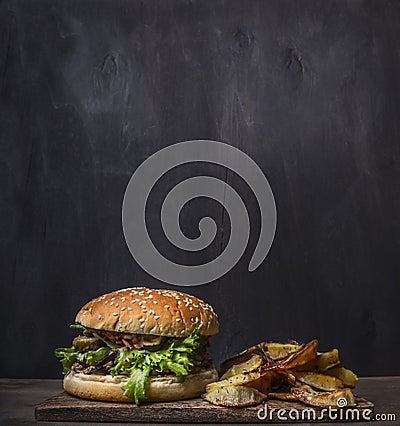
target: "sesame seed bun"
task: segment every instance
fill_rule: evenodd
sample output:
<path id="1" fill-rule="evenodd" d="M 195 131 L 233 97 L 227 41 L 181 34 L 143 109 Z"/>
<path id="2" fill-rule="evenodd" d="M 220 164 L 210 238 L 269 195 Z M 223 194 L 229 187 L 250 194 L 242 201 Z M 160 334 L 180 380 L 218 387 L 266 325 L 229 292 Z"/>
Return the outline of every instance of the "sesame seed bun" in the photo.
<path id="1" fill-rule="evenodd" d="M 196 397 L 201 395 L 205 390 L 207 384 L 218 380 L 218 375 L 217 370 L 213 369 L 204 370 L 199 373 L 188 375 L 182 383 L 177 376 L 164 376 L 150 377 L 146 385 L 146 402 L 165 401 L 172 401 Z M 105 401 L 124 402 L 133 402 L 125 396 L 122 388 L 128 381 L 127 376 L 121 376 L 101 375 L 76 373 L 72 371 L 64 378 L 63 386 L 68 393 L 83 398 Z"/>
<path id="2" fill-rule="evenodd" d="M 218 318 L 211 306 L 196 297 L 177 291 L 162 289 L 151 289 L 143 287 L 135 287 L 123 289 L 106 294 L 92 300 L 82 307 L 75 318 L 76 322 L 88 328 L 108 331 L 176 337 L 183 337 L 189 335 L 197 326 L 202 335 L 211 336 L 217 333 L 219 328 Z"/>

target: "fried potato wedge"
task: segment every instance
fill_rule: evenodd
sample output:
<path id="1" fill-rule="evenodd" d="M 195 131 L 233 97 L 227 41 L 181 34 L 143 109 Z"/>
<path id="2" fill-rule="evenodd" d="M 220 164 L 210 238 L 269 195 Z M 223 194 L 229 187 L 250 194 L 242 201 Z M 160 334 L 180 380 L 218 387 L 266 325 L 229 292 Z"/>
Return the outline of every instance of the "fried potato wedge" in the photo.
<path id="1" fill-rule="evenodd" d="M 258 404 L 267 398 L 278 399 L 284 401 L 298 401 L 312 406 L 327 407 L 350 407 L 356 405 L 350 388 L 355 387 L 357 376 L 351 371 L 340 366 L 339 354 L 337 349 L 321 353 L 317 352 L 318 340 L 313 340 L 308 343 L 301 345 L 294 340 L 287 343 L 269 342 L 262 342 L 245 350 L 224 362 L 221 366 L 221 380 L 206 385 L 206 393 L 201 397 L 214 404 L 223 406 L 240 407 Z"/>
<path id="2" fill-rule="evenodd" d="M 266 342 L 262 342 L 258 344 L 253 346 L 252 346 L 245 350 L 231 357 L 223 362 L 220 366 L 220 375 L 222 375 L 233 366 L 247 361 L 255 354 L 261 356 L 263 360 L 263 363 L 269 363 L 273 361 L 269 357 L 268 350 Z"/>
<path id="3" fill-rule="evenodd" d="M 250 385 L 250 383 L 254 382 L 260 378 L 261 374 L 258 372 L 250 372 L 246 373 L 243 373 L 232 376 L 226 379 L 210 383 L 206 385 L 206 392 L 212 392 L 213 390 L 220 389 L 227 386 L 233 386 Z"/>
<path id="4" fill-rule="evenodd" d="M 339 379 L 335 377 L 320 373 L 311 372 L 307 372 L 293 371 L 293 373 L 298 380 L 303 383 L 313 387 L 320 390 L 327 391 L 332 391 L 344 388 L 343 382 Z"/>
<path id="5" fill-rule="evenodd" d="M 242 373 L 251 372 L 256 370 L 262 365 L 263 361 L 262 357 L 260 355 L 254 354 L 250 359 L 241 363 L 233 365 L 221 376 L 220 380 L 223 380 Z"/>
<path id="6" fill-rule="evenodd" d="M 354 396 L 349 388 L 340 389 L 331 392 L 315 393 L 310 393 L 305 390 L 301 388 L 297 388 L 293 387 L 290 392 L 298 398 L 298 400 L 308 405 L 321 407 L 325 408 L 330 407 L 337 407 L 339 408 L 355 406 L 356 404 Z"/>
<path id="7" fill-rule="evenodd" d="M 301 389 L 307 392 L 313 394 L 317 394 L 322 392 L 318 390 L 316 390 L 310 386 L 306 384 L 299 382 L 297 382 L 295 387 L 299 389 Z"/>
<path id="8" fill-rule="evenodd" d="M 328 352 L 320 353 L 315 358 L 308 362 L 296 368 L 299 371 L 323 372 L 340 364 L 338 349 L 334 349 Z"/>
<path id="9" fill-rule="evenodd" d="M 212 403 L 213 404 L 228 407 L 245 407 L 257 405 L 267 399 L 266 395 L 251 387 L 242 386 L 227 386 L 220 388 L 215 389 L 202 395 L 202 398 Z"/>
<path id="10" fill-rule="evenodd" d="M 267 342 L 267 348 L 269 353 L 272 360 L 278 360 L 286 357 L 291 354 L 300 350 L 302 346 L 303 345 L 297 344 L 291 344 L 289 343 L 287 344 L 275 342 Z"/>
<path id="11" fill-rule="evenodd" d="M 264 372 L 260 374 L 260 377 L 252 381 L 245 384 L 245 386 L 249 386 L 256 389 L 265 394 L 269 392 L 270 391 L 272 387 L 272 383 L 275 376 L 276 375 L 272 372 Z"/>
<path id="12" fill-rule="evenodd" d="M 267 369 L 273 369 L 280 370 L 278 369 L 290 370 L 296 368 L 309 362 L 317 357 L 317 353 L 318 341 L 313 339 L 312 341 L 302 346 L 300 350 L 289 355 L 285 358 L 277 362 L 272 365 L 266 366 Z"/>
<path id="13" fill-rule="evenodd" d="M 353 372 L 350 370 L 346 369 L 342 367 L 334 367 L 325 371 L 325 374 L 335 377 L 341 380 L 343 383 L 345 387 L 354 388 L 358 379 L 357 375 Z"/>
<path id="14" fill-rule="evenodd" d="M 275 381 L 287 382 L 288 383 L 292 385 L 296 385 L 297 380 L 295 376 L 291 371 L 283 370 L 276 370 L 275 372 L 274 370 L 275 376 Z"/>
<path id="15" fill-rule="evenodd" d="M 268 399 L 276 399 L 284 401 L 291 401 L 289 402 L 297 401 L 299 400 L 297 395 L 291 393 L 277 392 L 271 392 L 267 394 Z"/>

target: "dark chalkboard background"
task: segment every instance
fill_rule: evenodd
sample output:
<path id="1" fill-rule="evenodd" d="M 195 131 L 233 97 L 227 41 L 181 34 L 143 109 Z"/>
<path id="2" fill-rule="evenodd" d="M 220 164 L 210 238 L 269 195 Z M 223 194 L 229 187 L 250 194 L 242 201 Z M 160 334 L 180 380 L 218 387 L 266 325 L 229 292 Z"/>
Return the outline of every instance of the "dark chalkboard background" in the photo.
<path id="1" fill-rule="evenodd" d="M 187 176 L 207 174 L 224 180 L 238 191 L 251 212 L 252 235 L 244 256 L 232 271 L 214 283 L 184 289 L 212 303 L 221 319 L 221 330 L 211 349 L 216 361 L 263 339 L 319 339 L 321 349 L 340 348 L 342 361 L 361 375 L 399 374 L 400 196 L 400 1 L 122 1 L 3 1 L 0 6 L 0 104 L 1 336 L 0 375 L 11 377 L 60 377 L 60 366 L 52 354 L 53 347 L 69 345 L 73 332 L 67 327 L 86 300 L 105 292 L 130 285 L 173 288 L 148 276 L 134 261 L 125 244 L 121 223 L 122 196 L 132 173 L 141 162 L 161 148 L 180 141 L 200 138 L 223 141 L 239 148 L 256 160 L 267 176 L 276 197 L 278 225 L 274 245 L 264 263 L 253 274 L 246 271 L 260 231 L 257 204 L 247 185 L 235 174 L 209 164 L 193 164 L 171 171 L 153 192 L 147 217 L 155 244 L 172 259 L 191 264 L 218 256 L 229 236 L 229 220 L 219 203 L 198 199 L 182 211 L 181 224 L 188 236 L 196 237 L 198 219 L 208 214 L 220 224 L 216 241 L 199 258 L 173 249 L 161 232 L 159 206 L 167 191 Z"/>

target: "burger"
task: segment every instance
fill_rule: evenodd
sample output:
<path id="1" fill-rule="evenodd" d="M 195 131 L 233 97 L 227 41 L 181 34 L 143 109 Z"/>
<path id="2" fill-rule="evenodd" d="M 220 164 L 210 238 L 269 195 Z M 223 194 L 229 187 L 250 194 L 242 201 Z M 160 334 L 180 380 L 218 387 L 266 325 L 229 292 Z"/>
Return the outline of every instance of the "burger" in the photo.
<path id="1" fill-rule="evenodd" d="M 81 330 L 81 334 L 73 339 L 72 346 L 68 348 L 57 348 L 54 353 L 62 362 L 64 378 L 63 386 L 68 393 L 82 398 L 106 401 L 131 402 L 138 404 L 143 401 L 167 401 L 191 398 L 203 394 L 206 384 L 218 380 L 218 374 L 206 350 L 211 336 L 216 334 L 219 328 L 218 317 L 210 305 L 195 297 L 181 292 L 163 289 L 152 289 L 141 287 L 135 287 L 120 290 L 103 295 L 88 302 L 76 315 L 75 322 L 71 327 Z"/>

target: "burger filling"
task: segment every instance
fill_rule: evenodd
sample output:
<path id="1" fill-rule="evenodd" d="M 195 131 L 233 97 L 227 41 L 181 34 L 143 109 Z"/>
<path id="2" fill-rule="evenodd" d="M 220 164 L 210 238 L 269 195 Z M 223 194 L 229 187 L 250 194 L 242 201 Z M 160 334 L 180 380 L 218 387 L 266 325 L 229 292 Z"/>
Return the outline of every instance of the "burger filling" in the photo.
<path id="1" fill-rule="evenodd" d="M 146 399 L 145 390 L 146 383 L 150 376 L 163 375 L 176 375 L 183 381 L 188 374 L 193 374 L 212 367 L 212 362 L 209 358 L 206 349 L 208 345 L 208 338 L 200 334 L 197 328 L 188 336 L 183 338 L 176 338 L 159 336 L 112 332 L 85 328 L 76 324 L 70 327 L 82 329 L 82 334 L 74 339 L 71 348 L 59 348 L 55 350 L 55 355 L 60 358 L 63 368 L 63 374 L 67 374 L 71 371 L 87 374 L 124 375 L 129 377 L 128 383 L 123 387 L 125 396 L 133 400 L 137 404 Z"/>

